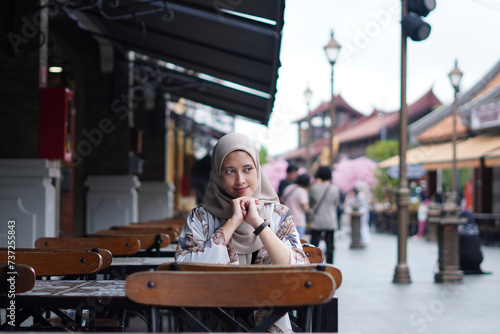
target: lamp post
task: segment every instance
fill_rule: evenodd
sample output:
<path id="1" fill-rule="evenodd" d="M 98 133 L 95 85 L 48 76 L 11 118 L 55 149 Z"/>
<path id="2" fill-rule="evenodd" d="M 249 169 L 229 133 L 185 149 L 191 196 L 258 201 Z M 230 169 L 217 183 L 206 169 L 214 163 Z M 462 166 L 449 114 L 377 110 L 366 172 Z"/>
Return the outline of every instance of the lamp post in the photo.
<path id="1" fill-rule="evenodd" d="M 306 141 L 306 148 L 307 156 L 306 167 L 308 172 L 311 172 L 312 160 L 311 155 L 312 133 L 311 115 L 310 110 L 310 102 L 312 97 L 312 93 L 313 93 L 309 87 L 309 83 L 305 91 L 304 90 L 304 95 L 307 107 L 307 121 L 308 125 Z"/>
<path id="2" fill-rule="evenodd" d="M 457 178 L 456 155 L 456 149 L 457 137 L 456 128 L 457 108 L 458 110 L 457 102 L 457 98 L 459 91 L 460 87 L 460 83 L 463 73 L 457 66 L 458 62 L 459 61 L 455 60 L 455 65 L 452 71 L 448 75 L 451 83 L 454 89 L 454 94 L 453 113 L 452 111 L 453 119 L 453 132 L 452 139 L 453 149 L 452 172 L 452 193 L 453 201 L 456 202 L 457 196 Z"/>
<path id="3" fill-rule="evenodd" d="M 400 123 L 400 140 L 399 155 L 400 159 L 399 170 L 399 181 L 397 193 L 397 207 L 398 261 L 393 279 L 393 283 L 411 283 L 409 268 L 406 261 L 407 241 L 408 230 L 409 210 L 410 193 L 406 176 L 406 162 L 407 140 L 407 123 L 408 121 L 406 99 L 407 59 L 407 37 L 402 26 L 401 31 L 401 80 Z M 402 19 L 408 15 L 407 0 L 402 0 Z"/>
<path id="4" fill-rule="evenodd" d="M 457 217 L 457 212 L 460 208 L 457 204 L 456 155 L 456 143 L 457 139 L 456 130 L 457 102 L 457 98 L 460 83 L 463 73 L 458 69 L 456 59 L 455 62 L 455 67 L 449 74 L 450 81 L 455 91 L 453 107 L 453 149 L 452 172 L 452 191 L 442 206 L 441 211 L 441 218 L 429 222 L 437 226 L 438 255 L 439 270 L 435 275 L 435 281 L 439 283 L 460 283 L 463 279 L 463 271 L 460 270 L 459 255 L 459 245 L 458 226 L 466 222 Z"/>
<path id="5" fill-rule="evenodd" d="M 324 46 L 324 50 L 328 60 L 331 66 L 331 90 L 330 113 L 331 122 L 330 127 L 330 140 L 329 144 L 330 158 L 330 166 L 333 166 L 334 160 L 334 148 L 333 141 L 334 137 L 335 121 L 335 113 L 334 90 L 334 66 L 341 47 L 341 45 L 333 38 L 334 34 L 332 29 L 330 35 L 331 35 L 330 40 L 327 45 Z"/>

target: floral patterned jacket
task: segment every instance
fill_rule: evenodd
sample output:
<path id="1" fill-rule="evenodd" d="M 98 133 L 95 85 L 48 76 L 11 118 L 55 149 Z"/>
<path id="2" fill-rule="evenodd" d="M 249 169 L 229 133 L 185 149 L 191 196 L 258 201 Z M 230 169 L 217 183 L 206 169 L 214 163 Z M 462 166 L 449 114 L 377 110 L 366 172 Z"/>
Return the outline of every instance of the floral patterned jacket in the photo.
<path id="1" fill-rule="evenodd" d="M 190 213 L 178 241 L 175 256 L 176 261 L 181 262 L 186 262 L 232 264 L 239 264 L 239 259 L 235 246 L 231 240 L 226 244 L 219 218 L 215 217 L 208 212 L 201 206 L 197 206 Z M 307 264 L 309 261 L 302 248 L 299 235 L 296 229 L 293 216 L 287 206 L 279 204 L 267 204 L 265 207 L 269 216 L 270 227 L 280 240 L 291 249 L 291 257 L 290 264 Z M 272 264 L 272 260 L 264 246 L 258 252 L 255 260 L 255 264 Z"/>

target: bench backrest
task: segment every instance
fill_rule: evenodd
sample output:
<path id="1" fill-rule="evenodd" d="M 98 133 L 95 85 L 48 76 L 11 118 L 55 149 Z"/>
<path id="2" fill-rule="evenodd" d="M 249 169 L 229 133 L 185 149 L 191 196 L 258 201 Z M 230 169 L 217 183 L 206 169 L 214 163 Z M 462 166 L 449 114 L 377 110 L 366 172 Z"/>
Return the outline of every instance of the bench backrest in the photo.
<path id="1" fill-rule="evenodd" d="M 88 250 L 94 248 L 104 248 L 110 251 L 114 255 L 128 255 L 137 253 L 140 249 L 141 246 L 140 241 L 132 236 L 125 236 L 121 237 L 106 237 L 84 238 L 72 238 L 68 237 L 64 238 L 53 237 L 55 238 L 45 237 L 37 239 L 35 243 L 35 248 L 44 249 L 84 249 Z"/>
<path id="2" fill-rule="evenodd" d="M 217 271 L 193 272 L 171 271 L 141 272 L 130 275 L 126 281 L 125 290 L 128 298 L 138 303 L 151 305 L 171 307 L 205 307 L 209 308 L 218 307 L 252 308 L 271 307 L 288 307 L 324 304 L 332 299 L 335 291 L 335 283 L 331 275 L 324 272 L 304 270 L 278 272 L 274 271 Z"/>
<path id="3" fill-rule="evenodd" d="M 123 226 L 114 226 L 109 230 L 120 232 L 134 234 L 168 234 L 171 242 L 177 242 L 179 235 L 178 229 L 174 229 L 173 227 L 164 226 L 132 225 L 127 225 Z"/>
<path id="4" fill-rule="evenodd" d="M 125 231 L 105 230 L 101 230 L 93 234 L 87 236 L 90 237 L 111 237 L 118 236 L 116 237 L 132 236 L 140 241 L 140 249 L 142 250 L 154 248 L 160 248 L 168 246 L 171 242 L 169 234 L 159 233 L 140 233 L 132 231 Z"/>
<path id="5" fill-rule="evenodd" d="M 26 264 L 34 269 L 37 276 L 53 276 L 76 275 L 82 275 L 95 273 L 103 268 L 103 257 L 97 252 L 85 250 L 43 250 L 27 248 L 17 248 L 15 254 L 15 260 L 16 264 Z M 0 248 L 0 264 L 8 264 L 7 259 L 8 251 L 4 248 Z"/>
<path id="6" fill-rule="evenodd" d="M 311 245 L 302 245 L 304 253 L 305 253 L 311 263 L 323 263 L 325 259 L 323 251 L 318 247 Z"/>
<path id="7" fill-rule="evenodd" d="M 36 278 L 35 272 L 33 268 L 27 265 L 21 264 L 15 264 L 15 271 L 17 274 L 15 280 L 15 292 L 20 293 L 25 292 L 30 290 L 34 287 Z M 13 272 L 14 268 L 6 264 L 0 264 L 0 294 L 10 294 L 12 285 L 8 279 L 14 275 L 10 274 Z"/>
<path id="8" fill-rule="evenodd" d="M 177 271 L 186 272 L 190 271 L 201 272 L 228 272 L 241 271 L 245 272 L 256 271 L 270 271 L 278 272 L 301 271 L 323 271 L 329 274 L 333 277 L 335 284 L 335 290 L 339 289 L 342 283 L 342 273 L 338 268 L 331 264 L 316 264 L 294 265 L 243 265 L 221 264 L 212 264 L 183 262 L 168 262 L 157 267 L 156 271 Z"/>

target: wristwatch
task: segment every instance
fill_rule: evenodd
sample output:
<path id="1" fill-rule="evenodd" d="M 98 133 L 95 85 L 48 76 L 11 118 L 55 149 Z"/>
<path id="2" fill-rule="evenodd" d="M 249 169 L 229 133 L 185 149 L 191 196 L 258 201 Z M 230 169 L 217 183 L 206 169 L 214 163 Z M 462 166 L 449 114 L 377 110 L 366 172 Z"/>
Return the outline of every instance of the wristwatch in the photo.
<path id="1" fill-rule="evenodd" d="M 257 236 L 259 235 L 262 230 L 266 227 L 269 227 L 270 225 L 269 221 L 265 219 L 264 219 L 263 223 L 258 227 L 257 227 L 253 233 Z"/>

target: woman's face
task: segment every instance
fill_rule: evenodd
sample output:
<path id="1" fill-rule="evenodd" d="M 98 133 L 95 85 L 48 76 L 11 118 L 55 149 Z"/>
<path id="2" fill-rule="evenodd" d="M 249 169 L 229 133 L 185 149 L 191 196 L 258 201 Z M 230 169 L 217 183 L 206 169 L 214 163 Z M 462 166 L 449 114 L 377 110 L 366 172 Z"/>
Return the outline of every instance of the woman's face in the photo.
<path id="1" fill-rule="evenodd" d="M 258 179 L 256 166 L 251 156 L 247 153 L 243 151 L 234 151 L 226 156 L 222 164 L 220 178 L 225 191 L 232 197 L 235 198 L 244 196 L 248 197 L 252 197 L 257 187 Z"/>

